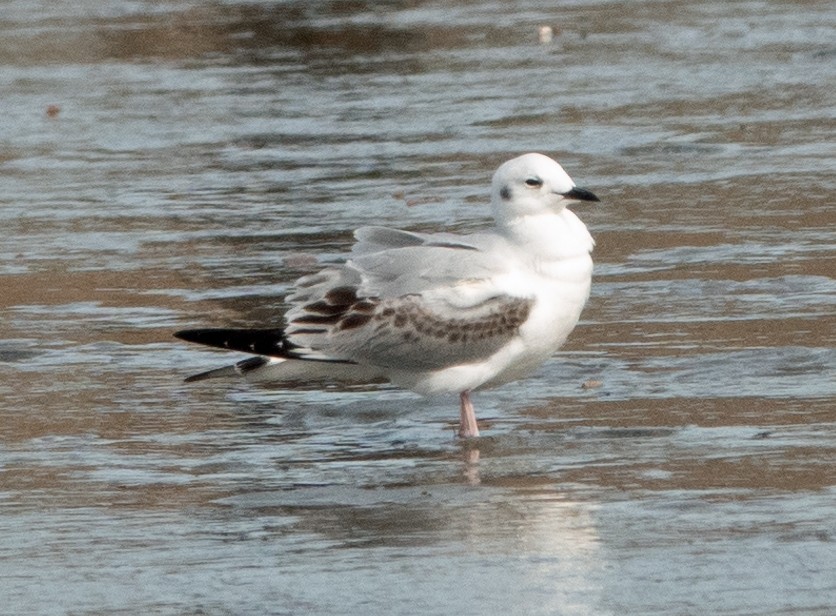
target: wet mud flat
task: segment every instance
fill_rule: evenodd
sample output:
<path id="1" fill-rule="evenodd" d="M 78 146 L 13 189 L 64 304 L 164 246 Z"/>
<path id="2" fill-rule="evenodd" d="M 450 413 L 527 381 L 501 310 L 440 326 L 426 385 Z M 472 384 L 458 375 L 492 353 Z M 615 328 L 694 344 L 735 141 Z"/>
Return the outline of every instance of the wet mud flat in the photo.
<path id="1" fill-rule="evenodd" d="M 41 7 L 11 2 L 0 17 L 4 112 L 0 118 L 0 223 L 0 601 L 13 614 L 423 614 L 440 612 L 534 614 L 832 614 L 835 608 L 836 407 L 833 162 L 834 59 L 832 3 L 660 3 L 505 4 L 501 3 L 367 5 L 123 3 Z M 422 231 L 484 229 L 489 176 L 498 163 L 526 150 L 551 154 L 603 203 L 577 211 L 597 240 L 592 297 L 566 347 L 533 378 L 474 396 L 483 438 L 455 440 L 456 399 L 427 399 L 382 386 L 277 391 L 240 383 L 194 388 L 181 379 L 233 358 L 179 344 L 170 333 L 189 326 L 257 326 L 276 318 L 294 278 L 345 257 L 355 227 L 377 223 Z M 543 24 L 554 26 L 554 40 L 542 45 L 536 35 Z"/>

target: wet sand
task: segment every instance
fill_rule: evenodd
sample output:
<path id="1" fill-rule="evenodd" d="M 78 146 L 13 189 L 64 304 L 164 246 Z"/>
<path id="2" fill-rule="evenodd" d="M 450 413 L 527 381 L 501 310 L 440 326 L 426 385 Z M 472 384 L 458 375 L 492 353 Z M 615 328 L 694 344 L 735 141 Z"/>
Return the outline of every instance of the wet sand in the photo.
<path id="1" fill-rule="evenodd" d="M 0 16 L 0 77 L 5 85 L 0 131 L 0 224 L 0 610 L 13 614 L 728 614 L 830 614 L 835 611 L 836 323 L 833 108 L 836 104 L 832 4 L 683 2 L 538 4 L 472 3 L 450 7 L 430 3 L 197 4 L 174 1 L 155 5 L 123 3 L 32 6 L 12 1 Z M 280 317 L 287 285 L 304 273 L 345 257 L 354 227 L 372 223 L 422 230 L 474 231 L 488 225 L 488 183 L 496 164 L 526 150 L 551 154 L 603 203 L 575 209 L 597 239 L 592 297 L 566 347 L 533 378 L 474 396 L 483 437 L 470 443 L 454 439 L 457 399 L 426 399 L 388 387 L 273 390 L 244 384 L 185 385 L 182 377 L 238 358 L 178 343 L 170 333 L 189 326 L 258 326 Z M 551 44 L 538 43 L 538 26 L 556 27 Z"/>

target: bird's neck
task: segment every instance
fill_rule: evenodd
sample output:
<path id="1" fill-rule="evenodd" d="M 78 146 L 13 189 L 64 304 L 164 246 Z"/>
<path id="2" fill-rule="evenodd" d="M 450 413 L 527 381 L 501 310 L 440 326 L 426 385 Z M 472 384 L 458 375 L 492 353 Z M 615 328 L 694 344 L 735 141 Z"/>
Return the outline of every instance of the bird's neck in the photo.
<path id="1" fill-rule="evenodd" d="M 509 241 L 541 259 L 561 259 L 587 255 L 593 250 L 594 242 L 585 225 L 569 210 L 564 209 L 557 213 L 550 213 L 521 216 L 499 223 L 500 228 Z"/>

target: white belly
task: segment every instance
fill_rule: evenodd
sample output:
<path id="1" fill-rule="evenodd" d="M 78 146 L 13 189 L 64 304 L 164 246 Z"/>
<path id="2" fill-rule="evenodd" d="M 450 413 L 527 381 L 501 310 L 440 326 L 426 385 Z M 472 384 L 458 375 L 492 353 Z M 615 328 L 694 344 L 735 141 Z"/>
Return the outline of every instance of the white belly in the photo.
<path id="1" fill-rule="evenodd" d="M 592 262 L 588 255 L 575 259 L 565 260 L 560 264 L 561 272 L 544 272 L 537 280 L 537 299 L 527 320 L 520 328 L 518 336 L 498 351 L 483 361 L 452 366 L 433 371 L 413 372 L 392 370 L 387 373 L 391 381 L 402 387 L 424 394 L 450 393 L 496 386 L 528 376 L 542 365 L 565 341 L 577 323 L 590 291 Z"/>

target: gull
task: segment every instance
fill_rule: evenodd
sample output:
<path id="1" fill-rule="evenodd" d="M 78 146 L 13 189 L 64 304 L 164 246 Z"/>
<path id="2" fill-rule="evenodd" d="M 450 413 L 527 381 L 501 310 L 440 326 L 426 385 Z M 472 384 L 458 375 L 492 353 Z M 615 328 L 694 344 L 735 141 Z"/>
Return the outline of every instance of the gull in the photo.
<path id="1" fill-rule="evenodd" d="M 362 227 L 354 233 L 356 241 L 346 262 L 298 279 L 287 301 L 289 307 L 281 326 L 262 329 L 194 329 L 175 332 L 177 339 L 255 355 L 236 364 L 189 377 L 187 382 L 216 377 L 242 376 L 251 381 L 282 383 L 334 380 L 368 382 L 382 379 L 423 395 L 458 393 L 460 402 L 459 437 L 478 437 L 479 431 L 470 394 L 475 390 L 493 387 L 532 375 L 565 341 L 577 323 L 590 291 L 594 241 L 583 222 L 566 207 L 573 202 L 600 201 L 591 191 L 578 187 L 557 162 L 542 154 L 528 153 L 503 163 L 493 175 L 491 204 L 495 225 L 491 231 L 466 235 L 447 233 L 420 233 L 377 226 Z"/>

